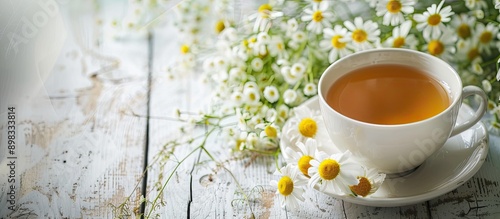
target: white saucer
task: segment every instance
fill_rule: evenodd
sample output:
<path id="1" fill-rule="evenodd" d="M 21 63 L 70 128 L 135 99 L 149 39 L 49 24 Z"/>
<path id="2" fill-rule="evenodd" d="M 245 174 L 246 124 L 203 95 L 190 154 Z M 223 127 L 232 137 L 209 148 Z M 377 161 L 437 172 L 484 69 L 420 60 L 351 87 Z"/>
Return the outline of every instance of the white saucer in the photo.
<path id="1" fill-rule="evenodd" d="M 469 129 L 449 139 L 442 148 L 435 153 L 412 173 L 406 176 L 385 180 L 377 192 L 366 198 L 335 194 L 333 191 L 325 191 L 324 193 L 333 197 L 349 202 L 368 206 L 383 207 L 391 207 L 415 204 L 429 200 L 449 192 L 461 185 L 471 178 L 480 168 L 485 160 L 489 149 L 488 140 L 488 133 L 483 123 L 480 122 Z M 464 119 L 473 115 L 473 111 L 469 106 L 462 104 L 456 123 L 461 123 Z M 319 111 L 319 106 L 318 97 L 314 97 L 301 105 Z M 280 145 L 281 151 L 285 151 L 286 147 L 290 147 L 290 145 L 285 143 L 289 139 L 282 139 Z"/>

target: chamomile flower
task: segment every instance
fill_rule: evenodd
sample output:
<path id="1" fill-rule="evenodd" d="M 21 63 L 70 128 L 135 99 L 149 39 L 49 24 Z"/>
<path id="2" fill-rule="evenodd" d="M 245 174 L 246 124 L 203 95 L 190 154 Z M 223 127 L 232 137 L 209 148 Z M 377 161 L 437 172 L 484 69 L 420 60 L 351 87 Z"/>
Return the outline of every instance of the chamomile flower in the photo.
<path id="1" fill-rule="evenodd" d="M 471 62 L 477 58 L 480 57 L 480 53 L 478 40 L 475 36 L 474 38 L 470 38 L 466 40 L 460 40 L 457 44 L 457 58 L 460 60 Z"/>
<path id="2" fill-rule="evenodd" d="M 480 10 L 487 9 L 488 7 L 486 1 L 482 0 L 465 0 L 465 4 L 468 9 L 473 10 Z"/>
<path id="3" fill-rule="evenodd" d="M 422 14 L 416 14 L 413 16 L 414 20 L 418 22 L 417 26 L 416 26 L 419 31 L 423 31 L 423 35 L 425 39 L 434 38 L 438 38 L 439 36 L 445 28 L 444 23 L 448 22 L 452 19 L 449 17 L 455 13 L 452 10 L 451 6 L 447 6 L 443 8 L 444 0 L 442 0 L 438 5 L 434 4 L 427 8 L 427 10 Z"/>
<path id="4" fill-rule="evenodd" d="M 304 186 L 307 185 L 307 178 L 301 174 L 299 172 L 293 165 L 289 164 L 286 166 L 281 168 L 279 172 L 277 170 L 274 175 L 279 175 L 280 177 L 279 181 L 274 180 L 270 181 L 271 185 L 277 188 L 276 194 L 280 196 L 279 197 L 281 204 L 282 209 L 286 206 L 291 209 L 298 208 L 298 201 L 304 202 L 303 192 L 304 194 Z"/>
<path id="5" fill-rule="evenodd" d="M 476 22 L 475 18 L 465 13 L 461 13 L 463 14 L 453 16 L 451 22 L 452 27 L 454 27 L 458 36 L 462 39 L 467 39 L 471 37 L 472 35 L 472 31 Z"/>
<path id="6" fill-rule="evenodd" d="M 453 32 L 449 30 L 445 30 L 442 35 L 437 38 L 430 39 L 427 43 L 427 44 L 424 45 L 423 50 L 434 56 L 438 57 L 444 60 L 453 60 L 454 57 L 452 56 L 456 51 L 455 47 L 456 37 L 454 33 L 453 35 Z"/>
<path id="7" fill-rule="evenodd" d="M 289 105 L 293 105 L 296 101 L 298 96 L 296 91 L 292 89 L 288 89 L 283 93 L 284 102 Z"/>
<path id="8" fill-rule="evenodd" d="M 418 42 L 417 38 L 412 34 L 408 34 L 411 28 L 412 22 L 410 21 L 405 21 L 404 23 L 399 26 L 395 27 L 392 32 L 392 35 L 384 42 L 385 46 L 389 47 L 398 48 L 405 48 L 416 49 Z"/>
<path id="9" fill-rule="evenodd" d="M 315 83 L 308 83 L 304 86 L 304 90 L 303 93 L 308 96 L 311 96 L 316 95 L 317 91 L 317 88 Z"/>
<path id="10" fill-rule="evenodd" d="M 264 98 L 271 103 L 273 103 L 279 100 L 280 95 L 278 89 L 274 86 L 270 85 L 272 86 L 269 86 L 265 87 L 263 94 L 264 94 Z"/>
<path id="11" fill-rule="evenodd" d="M 251 62 L 251 66 L 252 70 L 254 70 L 256 72 L 260 72 L 262 69 L 264 64 L 261 58 L 257 57 L 255 57 Z"/>
<path id="12" fill-rule="evenodd" d="M 354 19 L 354 23 L 350 21 L 345 21 L 344 24 L 346 28 L 350 31 L 348 34 L 351 38 L 346 39 L 346 42 L 351 42 L 355 50 L 356 51 L 360 51 L 373 48 L 379 43 L 380 39 L 379 40 L 380 31 L 377 24 L 370 20 L 363 22 L 363 19 L 361 17 L 357 17 Z"/>
<path id="13" fill-rule="evenodd" d="M 250 105 L 250 106 L 259 104 L 260 102 L 260 95 L 258 89 L 254 88 L 255 89 L 245 89 L 243 93 L 246 104 Z"/>
<path id="14" fill-rule="evenodd" d="M 286 82 L 291 85 L 294 85 L 304 77 L 305 67 L 302 63 L 296 63 L 291 67 L 287 66 L 283 66 L 281 69 L 281 73 L 285 81 Z"/>
<path id="15" fill-rule="evenodd" d="M 265 4 L 259 5 L 258 12 L 254 14 L 249 16 L 249 20 L 255 20 L 255 22 L 253 30 L 255 32 L 261 31 L 262 32 L 267 32 L 271 27 L 271 21 L 276 18 L 283 16 L 283 12 L 273 10 L 273 6 L 270 4 Z"/>
<path id="16" fill-rule="evenodd" d="M 368 170 L 364 170 L 364 174 L 360 176 L 357 176 L 358 181 L 355 185 L 350 185 L 349 187 L 352 192 L 358 196 L 366 197 L 367 196 L 372 194 L 376 192 L 383 182 L 385 178 L 386 174 L 380 173 L 375 169 L 370 169 Z"/>
<path id="17" fill-rule="evenodd" d="M 320 42 L 320 47 L 325 50 L 330 50 L 328 57 L 329 62 L 332 63 L 338 59 L 350 54 L 352 54 L 350 47 L 346 41 L 347 41 L 349 37 L 348 34 L 348 30 L 340 25 L 336 25 L 333 29 L 329 28 L 324 28 L 324 37 L 325 39 Z"/>
<path id="18" fill-rule="evenodd" d="M 483 90 L 487 93 L 491 91 L 492 90 L 492 86 L 490 82 L 488 80 L 484 80 L 480 83 L 482 83 Z"/>
<path id="19" fill-rule="evenodd" d="M 276 56 L 280 59 L 287 59 L 288 57 L 288 53 L 286 49 L 285 44 L 283 40 L 280 36 L 272 36 L 272 37 L 269 43 L 268 49 L 271 56 L 276 57 Z"/>
<path id="20" fill-rule="evenodd" d="M 284 152 L 286 153 L 287 157 L 287 163 L 296 165 L 297 167 L 303 175 L 309 178 L 310 177 L 308 174 L 308 170 L 311 166 L 310 161 L 313 159 L 317 149 L 317 146 L 318 142 L 314 139 L 308 139 L 304 142 L 306 143 L 300 142 L 296 142 L 295 147 L 293 147 L 297 150 L 292 149 L 292 147 L 287 147 L 285 151 Z"/>
<path id="21" fill-rule="evenodd" d="M 377 11 L 376 16 L 383 16 L 383 24 L 388 25 L 395 26 L 403 22 L 404 22 L 404 18 L 403 14 L 410 14 L 414 12 L 414 8 L 415 2 L 414 0 L 382 0 L 378 2 Z"/>
<path id="22" fill-rule="evenodd" d="M 292 144 L 298 141 L 304 142 L 308 138 L 312 138 L 318 140 L 325 140 L 329 139 L 328 133 L 326 132 L 326 128 L 323 122 L 323 119 L 319 111 L 314 111 L 306 107 L 299 107 L 294 108 L 294 117 L 290 121 L 292 128 L 288 130 L 286 134 Z"/>
<path id="23" fill-rule="evenodd" d="M 333 19 L 333 15 L 334 16 L 332 12 L 327 11 L 328 7 L 327 1 L 323 1 L 319 4 L 314 4 L 312 5 L 312 9 L 308 8 L 304 10 L 305 15 L 301 17 L 302 21 L 310 22 L 309 23 L 306 28 L 306 29 L 311 31 L 316 34 L 321 34 L 323 28 L 327 27 L 331 27 L 330 23 Z"/>
<path id="24" fill-rule="evenodd" d="M 289 115 L 289 107 L 284 104 L 282 104 L 277 107 L 277 121 L 278 123 L 282 123 L 286 121 L 288 119 Z"/>
<path id="25" fill-rule="evenodd" d="M 339 194 L 349 194 L 349 185 L 354 185 L 359 183 L 357 177 L 362 171 L 362 167 L 358 164 L 350 160 L 351 153 L 347 151 L 343 153 L 338 153 L 331 155 L 329 155 L 321 151 L 316 151 L 314 158 L 310 162 L 311 166 L 308 170 L 308 175 L 311 177 L 308 183 L 310 187 L 318 186 L 320 191 L 327 191 Z"/>
<path id="26" fill-rule="evenodd" d="M 491 54 L 491 47 L 494 46 L 494 40 L 499 30 L 498 27 L 499 26 L 492 23 L 488 23 L 486 26 L 482 23 L 478 23 L 476 27 L 475 33 L 478 38 L 479 44 L 479 48 L 480 52 L 484 52 L 487 54 Z"/>

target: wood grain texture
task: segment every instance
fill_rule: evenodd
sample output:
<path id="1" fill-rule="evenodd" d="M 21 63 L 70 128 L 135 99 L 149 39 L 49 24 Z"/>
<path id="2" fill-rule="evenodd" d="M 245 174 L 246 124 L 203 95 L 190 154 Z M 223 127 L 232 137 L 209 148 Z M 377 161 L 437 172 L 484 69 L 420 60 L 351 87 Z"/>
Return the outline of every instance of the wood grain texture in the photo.
<path id="1" fill-rule="evenodd" d="M 143 40 L 120 42 L 113 40 L 103 40 L 98 47 L 93 37 L 86 35 L 95 33 L 90 28 L 95 28 L 95 17 L 77 17 L 78 22 L 87 26 L 79 26 L 81 32 L 73 32 L 70 28 L 67 40 L 52 72 L 45 81 L 38 95 L 28 105 L 18 109 L 18 163 L 17 170 L 19 182 L 17 205 L 18 209 L 13 212 L 2 209 L 0 217 L 15 218 L 112 218 L 112 205 L 116 205 L 124 201 L 127 196 L 132 195 L 132 202 L 140 197 L 140 189 L 136 192 L 132 192 L 142 172 L 143 152 L 145 137 L 146 119 L 132 116 L 129 111 L 145 112 L 147 108 L 146 85 L 147 42 Z M 94 55 L 99 54 L 121 63 L 115 67 L 104 70 L 107 62 Z M 1 197 L 0 207 L 6 206 L 5 197 Z"/>

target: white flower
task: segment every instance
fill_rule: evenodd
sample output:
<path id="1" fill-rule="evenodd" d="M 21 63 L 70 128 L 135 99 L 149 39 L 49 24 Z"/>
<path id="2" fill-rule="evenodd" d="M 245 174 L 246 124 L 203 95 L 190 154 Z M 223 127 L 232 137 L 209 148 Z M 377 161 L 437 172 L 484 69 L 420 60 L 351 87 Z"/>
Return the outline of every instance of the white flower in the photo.
<path id="1" fill-rule="evenodd" d="M 262 32 L 267 32 L 271 26 L 271 21 L 276 18 L 283 16 L 283 13 L 278 11 L 274 11 L 272 5 L 268 4 L 263 4 L 258 7 L 258 12 L 249 16 L 249 20 L 255 20 L 255 22 L 253 30 L 255 32 L 261 31 Z"/>
<path id="2" fill-rule="evenodd" d="M 363 171 L 361 166 L 350 160 L 351 153 L 347 151 L 343 153 L 338 153 L 330 155 L 318 150 L 314 157 L 310 162 L 311 166 L 308 171 L 308 175 L 311 177 L 308 183 L 310 187 L 318 186 L 320 191 L 327 191 L 342 195 L 350 193 L 349 185 L 354 185 L 358 183 L 357 177 Z"/>
<path id="3" fill-rule="evenodd" d="M 262 59 L 258 58 L 260 57 L 255 57 L 251 62 L 252 71 L 253 69 L 256 72 L 260 72 L 262 69 L 264 64 L 262 60 Z"/>
<path id="4" fill-rule="evenodd" d="M 291 19 L 287 20 L 286 32 L 286 36 L 292 37 L 292 33 L 293 33 L 297 31 L 299 27 L 299 25 L 296 19 L 294 18 L 289 18 Z"/>
<path id="5" fill-rule="evenodd" d="M 381 173 L 380 173 L 375 169 L 371 168 L 373 169 L 365 170 L 364 169 L 364 174 L 359 176 L 357 176 L 359 182 L 354 185 L 350 185 L 350 189 L 355 195 L 365 197 L 375 193 L 382 184 L 386 176 L 385 174 Z"/>
<path id="6" fill-rule="evenodd" d="M 383 20 L 383 24 L 386 25 L 396 26 L 404 21 L 403 13 L 406 14 L 410 14 L 414 12 L 414 8 L 415 0 L 381 0 L 378 4 L 376 16 L 380 16 L 384 15 Z"/>
<path id="7" fill-rule="evenodd" d="M 457 40 L 456 36 L 452 31 L 445 29 L 443 33 L 440 37 L 433 39 L 429 40 L 427 44 L 424 45 L 423 49 L 427 51 L 428 53 L 437 57 L 439 57 L 445 60 L 453 60 L 453 57 L 454 58 L 452 54 L 454 54 L 456 50 L 454 46 L 455 46 L 455 41 Z"/>
<path id="8" fill-rule="evenodd" d="M 452 17 L 451 24 L 456 30 L 457 35 L 462 39 L 467 39 L 471 37 L 473 28 L 476 22 L 475 18 L 465 13 L 463 13 L 459 15 L 455 15 Z"/>
<path id="9" fill-rule="evenodd" d="M 259 104 L 260 100 L 260 96 L 259 92 L 256 88 L 254 89 L 245 89 L 243 94 L 244 94 L 246 102 L 246 104 L 250 105 L 254 105 Z"/>
<path id="10" fill-rule="evenodd" d="M 284 101 L 286 104 L 291 105 L 295 103 L 293 102 L 295 102 L 297 98 L 297 94 L 296 91 L 295 91 L 291 89 L 287 89 L 284 93 L 283 95 Z"/>
<path id="11" fill-rule="evenodd" d="M 484 52 L 489 55 L 490 53 L 491 55 L 491 47 L 494 46 L 494 40 L 499 30 L 498 25 L 496 25 L 490 22 L 486 26 L 482 23 L 477 23 L 477 24 L 475 32 L 479 42 L 479 50 L 480 52 Z"/>
<path id="12" fill-rule="evenodd" d="M 323 1 L 319 4 L 313 4 L 312 9 L 308 8 L 304 10 L 305 15 L 301 17 L 302 21 L 310 21 L 306 28 L 308 30 L 312 31 L 312 32 L 320 35 L 324 27 L 331 27 L 331 22 L 334 16 L 332 12 L 326 11 L 328 9 L 328 5 L 326 1 Z"/>
<path id="13" fill-rule="evenodd" d="M 304 142 L 306 138 L 311 138 L 315 139 L 319 141 L 325 141 L 330 140 L 327 131 L 326 133 L 326 128 L 323 122 L 323 118 L 319 111 L 313 111 L 306 107 L 299 106 L 299 107 L 294 108 L 294 115 L 289 122 L 292 128 L 285 133 L 292 144 L 298 141 Z"/>
<path id="14" fill-rule="evenodd" d="M 244 97 L 242 93 L 237 91 L 236 91 L 231 94 L 231 99 L 237 107 L 238 106 L 239 106 L 244 103 Z"/>
<path id="15" fill-rule="evenodd" d="M 428 7 L 426 11 L 422 14 L 415 14 L 413 18 L 418 22 L 417 27 L 418 30 L 421 31 L 423 30 L 423 35 L 425 39 L 434 38 L 438 38 L 441 33 L 445 28 L 444 23 L 451 20 L 450 16 L 454 14 L 450 5 L 443 8 L 444 0 L 442 0 L 437 7 L 435 3 L 430 7 Z"/>
<path id="16" fill-rule="evenodd" d="M 478 56 L 471 62 L 470 66 L 470 70 L 474 73 L 478 75 L 482 75 L 484 72 L 482 67 L 481 66 L 482 62 L 482 58 L 479 56 Z"/>
<path id="17" fill-rule="evenodd" d="M 260 138 L 272 138 L 277 139 L 279 136 L 279 127 L 273 123 L 267 124 L 262 123 L 255 126 L 256 130 L 257 129 L 263 130 L 260 133 Z"/>
<path id="18" fill-rule="evenodd" d="M 265 120 L 269 122 L 275 122 L 278 115 L 278 113 L 276 109 L 272 108 L 268 109 L 265 116 Z"/>
<path id="19" fill-rule="evenodd" d="M 295 41 L 299 43 L 305 42 L 307 39 L 306 35 L 303 31 L 299 30 L 295 32 L 294 32 L 291 37 L 292 41 Z"/>
<path id="20" fill-rule="evenodd" d="M 392 32 L 392 35 L 385 41 L 385 45 L 388 47 L 399 48 L 405 48 L 416 49 L 418 42 L 417 38 L 412 34 L 408 34 L 411 28 L 412 22 L 410 21 L 405 21 L 404 23 L 399 26 L 395 27 Z"/>
<path id="21" fill-rule="evenodd" d="M 281 73 L 285 81 L 286 82 L 291 85 L 293 85 L 297 83 L 298 81 L 302 79 L 304 75 L 302 69 L 300 65 L 301 64 L 297 65 L 294 64 L 296 68 L 285 66 L 281 68 Z"/>
<path id="22" fill-rule="evenodd" d="M 304 86 L 304 89 L 303 93 L 308 96 L 312 96 L 316 94 L 317 90 L 316 84 L 312 83 L 308 83 Z"/>
<path id="23" fill-rule="evenodd" d="M 274 175 L 280 175 L 281 177 L 279 181 L 273 180 L 269 183 L 277 188 L 276 194 L 278 194 L 280 198 L 281 202 L 281 206 L 283 209 L 286 205 L 290 209 L 294 209 L 299 208 L 298 201 L 304 202 L 303 192 L 304 194 L 304 186 L 307 185 L 307 179 L 303 175 L 298 172 L 297 168 L 295 168 L 290 164 L 280 169 L 281 175 L 277 170 Z"/>
<path id="24" fill-rule="evenodd" d="M 298 151 L 291 148 L 293 147 L 287 147 L 285 151 L 284 152 L 288 156 L 286 161 L 288 164 L 292 164 L 297 166 L 297 168 L 301 171 L 304 176 L 309 177 L 308 172 L 308 170 L 311 166 L 309 162 L 314 158 L 317 148 L 317 146 L 318 142 L 314 139 L 306 139 L 305 144 L 302 142 L 296 142 L 296 146 L 298 150 Z"/>
<path id="25" fill-rule="evenodd" d="M 278 123 L 282 123 L 286 121 L 288 119 L 289 115 L 289 107 L 284 104 L 282 104 L 277 107 L 277 121 Z"/>
<path id="26" fill-rule="evenodd" d="M 272 103 L 276 102 L 279 98 L 279 93 L 278 89 L 274 86 L 266 86 L 264 90 L 264 98 L 271 103 Z"/>
<path id="27" fill-rule="evenodd" d="M 346 42 L 351 42 L 357 52 L 358 51 L 374 48 L 377 43 L 381 40 L 379 39 L 380 31 L 377 24 L 370 20 L 363 22 L 363 19 L 360 17 L 356 17 L 353 24 L 351 21 L 345 21 L 344 24 L 346 28 L 350 31 L 349 34 L 351 37 L 346 40 Z"/>
<path id="28" fill-rule="evenodd" d="M 287 59 L 288 57 L 288 53 L 285 47 L 285 44 L 280 36 L 273 36 L 271 39 L 268 47 L 270 55 L 274 57 L 276 57 L 276 56 L 280 59 Z"/>
<path id="29" fill-rule="evenodd" d="M 487 93 L 491 91 L 492 87 L 491 83 L 487 80 L 483 80 L 482 83 L 483 90 Z"/>
<path id="30" fill-rule="evenodd" d="M 469 62 L 472 62 L 478 58 L 480 58 L 479 44 L 477 38 L 473 37 L 474 38 L 469 38 L 466 40 L 462 40 L 462 39 L 457 42 L 457 59 Z"/>
<path id="31" fill-rule="evenodd" d="M 483 0 L 465 0 L 465 6 L 471 10 L 479 10 L 486 9 L 488 8 L 487 3 Z"/>
<path id="32" fill-rule="evenodd" d="M 340 25 L 336 25 L 333 30 L 329 28 L 324 28 L 324 37 L 325 39 L 320 42 L 320 48 L 327 50 L 330 50 L 328 57 L 329 62 L 332 63 L 336 60 L 352 53 L 349 46 L 347 42 L 349 37 L 348 34 L 348 30 Z"/>

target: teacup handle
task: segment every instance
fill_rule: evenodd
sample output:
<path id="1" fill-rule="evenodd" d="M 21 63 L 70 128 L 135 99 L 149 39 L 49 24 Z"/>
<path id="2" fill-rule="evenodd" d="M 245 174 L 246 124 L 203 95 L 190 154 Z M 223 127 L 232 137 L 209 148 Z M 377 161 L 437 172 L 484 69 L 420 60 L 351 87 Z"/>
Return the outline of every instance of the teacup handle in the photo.
<path id="1" fill-rule="evenodd" d="M 462 98 L 464 99 L 469 96 L 476 95 L 478 95 L 481 99 L 480 104 L 478 108 L 472 117 L 467 119 L 466 121 L 461 124 L 457 124 L 453 129 L 450 137 L 458 134 L 468 129 L 474 125 L 481 120 L 482 117 L 486 111 L 486 108 L 488 103 L 488 99 L 484 91 L 478 87 L 470 85 L 463 88 Z"/>

